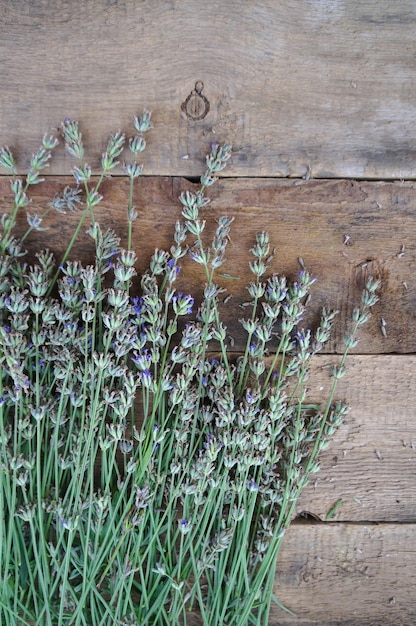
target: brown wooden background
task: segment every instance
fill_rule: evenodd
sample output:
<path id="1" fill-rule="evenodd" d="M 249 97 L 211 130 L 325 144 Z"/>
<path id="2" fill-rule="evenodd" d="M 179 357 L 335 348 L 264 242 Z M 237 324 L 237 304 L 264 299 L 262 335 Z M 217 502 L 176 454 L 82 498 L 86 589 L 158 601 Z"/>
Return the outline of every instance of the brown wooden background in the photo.
<path id="1" fill-rule="evenodd" d="M 80 120 L 92 166 L 97 164 L 111 130 L 133 131 L 131 118 L 145 107 L 152 110 L 155 123 L 144 158 L 146 176 L 140 180 L 134 199 L 141 213 L 134 234 L 144 268 L 154 247 L 169 245 L 173 225 L 180 212 L 177 197 L 203 170 L 203 158 L 212 141 L 232 141 L 234 148 L 232 163 L 212 193 L 209 222 L 224 213 L 236 217 L 225 270 L 242 279 L 223 282 L 233 295 L 223 312 L 238 351 L 243 341 L 237 322 L 246 293 L 248 251 L 257 230 L 268 230 L 277 253 L 271 269 L 293 275 L 299 270 L 298 257 L 318 278 L 311 301 L 311 320 L 323 304 L 341 309 L 339 322 L 327 354 L 320 355 L 310 387 L 319 395 L 328 383 L 325 367 L 340 350 L 343 333 L 366 276 L 371 273 L 382 279 L 381 299 L 353 357 L 338 393 L 351 405 L 350 415 L 322 459 L 322 471 L 304 493 L 283 548 L 276 577 L 276 595 L 297 614 L 294 618 L 274 608 L 270 624 L 289 626 L 412 626 L 416 619 L 416 315 L 416 106 L 416 4 L 414 0 L 269 0 L 246 2 L 231 0 L 68 0 L 4 0 L 0 5 L 0 142 L 14 148 L 23 171 L 43 134 L 68 116 Z M 107 185 L 100 220 L 120 230 L 125 223 L 126 183 L 120 179 Z M 45 183 L 36 190 L 33 206 L 40 209 L 56 190 L 62 189 L 73 164 L 60 148 Z M 59 254 L 71 217 L 51 222 L 49 231 L 35 239 L 36 246 L 46 243 Z M 203 119 L 192 119 L 205 109 L 181 107 L 200 81 L 210 109 Z M 7 176 L 0 178 L 0 213 L 5 210 L 10 195 Z M 332 520 L 324 522 L 327 513 L 338 499 L 343 501 Z M 202 279 L 194 272 L 187 287 L 199 291 Z M 381 318 L 385 319 L 386 338 L 381 331 Z M 82 241 L 78 253 L 85 254 Z"/>

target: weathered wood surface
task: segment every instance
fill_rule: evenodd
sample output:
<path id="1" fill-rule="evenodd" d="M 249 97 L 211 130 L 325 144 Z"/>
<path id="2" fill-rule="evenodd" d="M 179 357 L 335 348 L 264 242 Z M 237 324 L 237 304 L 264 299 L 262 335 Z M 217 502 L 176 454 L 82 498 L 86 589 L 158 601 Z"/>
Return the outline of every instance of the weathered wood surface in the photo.
<path id="1" fill-rule="evenodd" d="M 337 524 L 300 525 L 292 524 L 284 539 L 277 570 L 275 593 L 282 602 L 295 613 L 295 618 L 275 607 L 270 620 L 270 626 L 413 626 L 416 621 L 416 535 L 414 525 L 371 525 Z"/>
<path id="2" fill-rule="evenodd" d="M 301 181 L 258 179 L 223 179 L 210 189 L 212 201 L 205 211 L 207 244 L 214 230 L 217 218 L 224 213 L 235 218 L 225 263 L 218 272 L 238 276 L 238 281 L 219 277 L 217 282 L 233 296 L 222 308 L 223 319 L 234 341 L 234 351 L 243 350 L 245 335 L 238 321 L 249 309 L 240 306 L 249 299 L 246 287 L 252 276 L 248 268 L 256 231 L 265 230 L 270 232 L 271 248 L 275 248 L 275 258 L 270 263 L 270 272 L 283 273 L 294 279 L 300 269 L 299 257 L 318 281 L 314 286 L 305 325 L 316 321 L 323 306 L 340 310 L 340 314 L 328 350 L 332 352 L 342 351 L 344 335 L 366 279 L 370 274 L 381 279 L 380 301 L 374 309 L 372 319 L 362 331 L 356 353 L 411 353 L 416 351 L 416 243 L 416 182 Z M 154 247 L 169 249 L 173 242 L 174 225 L 182 210 L 177 198 L 183 189 L 193 187 L 186 180 L 176 178 L 144 177 L 139 179 L 134 198 L 140 215 L 134 226 L 134 244 L 140 255 L 139 271 L 147 267 Z M 128 181 L 119 178 L 104 182 L 101 190 L 105 199 L 96 211 L 97 220 L 105 226 L 114 228 L 121 236 L 126 232 L 126 212 L 128 193 Z M 64 216 L 54 213 L 44 221 L 51 229 L 32 235 L 38 247 L 50 247 L 59 258 L 65 248 L 79 215 L 70 214 Z M 41 214 L 53 196 L 71 182 L 70 178 L 52 178 L 33 189 L 33 202 L 29 210 Z M 197 295 L 201 294 L 204 277 L 200 267 L 186 260 L 177 287 Z M 92 260 L 90 239 L 83 234 L 73 254 L 86 262 Z M 8 210 L 11 196 L 8 179 L 0 176 L 0 214 Z M 27 226 L 24 211 L 19 224 L 22 232 Z M 381 331 L 382 317 L 385 324 L 385 337 Z"/>
<path id="3" fill-rule="evenodd" d="M 150 174 L 195 175 L 201 171 L 201 153 L 212 140 L 231 141 L 235 149 L 231 171 L 234 176 L 393 178 L 414 178 L 416 170 L 416 128 L 414 54 L 415 1 L 411 0 L 346 1 L 262 0 L 240 3 L 233 0 L 155 0 L 146 3 L 133 0 L 46 0 L 42 2 L 3 1 L 0 5 L 0 58 L 1 62 L 0 119 L 0 141 L 14 146 L 27 161 L 43 133 L 67 116 L 81 120 L 85 136 L 97 155 L 101 153 L 107 133 L 120 127 L 132 129 L 131 117 L 145 107 L 153 110 L 155 123 L 146 171 Z M 190 99 L 187 113 L 181 108 L 200 80 L 204 85 L 202 92 L 210 107 L 203 119 L 192 119 L 204 115 L 206 103 Z M 67 162 L 62 152 L 51 171 L 59 175 L 67 171 Z"/>
<path id="4" fill-rule="evenodd" d="M 336 502 L 343 501 L 331 519 L 339 521 L 416 522 L 416 361 L 416 356 L 387 355 L 361 356 L 356 355 L 349 358 L 345 377 L 339 383 L 336 396 L 347 401 L 350 410 L 345 421 L 332 439 L 329 448 L 321 455 L 321 471 L 315 476 L 316 480 L 306 488 L 297 505 L 296 515 L 309 514 L 324 520 Z M 332 382 L 326 365 L 332 362 L 330 356 L 323 356 L 316 360 L 316 368 L 311 374 L 308 384 L 311 399 L 320 398 L 327 393 Z"/>

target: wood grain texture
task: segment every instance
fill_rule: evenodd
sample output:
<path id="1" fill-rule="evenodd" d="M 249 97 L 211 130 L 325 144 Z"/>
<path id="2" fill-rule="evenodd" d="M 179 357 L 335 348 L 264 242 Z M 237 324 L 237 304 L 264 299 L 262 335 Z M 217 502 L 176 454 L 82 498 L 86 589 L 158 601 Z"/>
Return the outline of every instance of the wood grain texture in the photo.
<path id="1" fill-rule="evenodd" d="M 416 620 L 416 608 L 414 600 L 416 591 L 416 536 L 414 525 L 387 525 L 320 524 L 316 525 L 292 525 L 285 536 L 277 568 L 275 592 L 281 601 L 295 613 L 297 617 L 292 617 L 275 607 L 269 622 L 270 626 L 413 626 Z"/>
<path id="2" fill-rule="evenodd" d="M 0 4 L 0 59 L 1 63 L 0 118 L 0 141 L 14 146 L 26 163 L 42 135 L 67 116 L 80 120 L 85 136 L 97 155 L 101 153 L 109 130 L 132 129 L 131 117 L 145 107 L 152 109 L 156 126 L 151 135 L 146 173 L 191 176 L 201 173 L 201 153 L 212 140 L 231 141 L 235 149 L 231 171 L 234 176 L 393 178 L 415 178 L 416 113 L 415 109 L 414 34 L 416 11 L 414 0 L 343 1 L 267 0 L 239 3 L 232 0 L 154 0 L 150 2 L 131 0 L 47 0 L 30 2 L 6 0 Z M 199 80 L 210 107 L 205 119 L 191 120 L 181 108 Z M 67 170 L 67 162 L 62 152 L 51 171 L 60 175 Z"/>
<path id="3" fill-rule="evenodd" d="M 362 331 L 357 353 L 411 353 L 416 351 L 416 244 L 416 182 L 398 182 L 305 181 L 300 185 L 290 180 L 246 179 L 221 179 L 210 191 L 212 201 L 203 216 L 207 219 L 206 240 L 208 244 L 219 216 L 225 214 L 235 218 L 225 263 L 219 271 L 239 278 L 235 280 L 218 277 L 218 283 L 233 296 L 222 308 L 223 319 L 234 342 L 234 350 L 242 351 L 246 336 L 238 320 L 249 310 L 240 308 L 249 298 L 246 288 L 252 276 L 248 268 L 256 231 L 267 230 L 270 234 L 271 248 L 275 248 L 275 256 L 268 271 L 286 274 L 293 279 L 300 269 L 299 257 L 318 280 L 314 286 L 305 325 L 316 323 L 323 305 L 340 311 L 328 352 L 343 351 L 343 338 L 367 277 L 371 275 L 381 279 L 380 301 L 374 309 L 372 319 Z M 140 215 L 134 226 L 134 245 L 140 256 L 138 268 L 142 272 L 147 266 L 155 247 L 167 249 L 172 245 L 175 221 L 180 218 L 181 208 L 177 198 L 182 190 L 193 186 L 182 178 L 144 177 L 138 180 L 134 198 Z M 113 228 L 122 236 L 126 231 L 126 210 L 129 184 L 124 178 L 105 181 L 101 189 L 105 199 L 96 210 L 97 219 L 103 226 Z M 53 213 L 48 218 L 49 231 L 34 234 L 27 244 L 36 248 L 49 247 L 60 258 L 79 217 L 73 214 L 63 216 Z M 51 178 L 34 189 L 31 211 L 41 213 L 55 194 L 71 182 L 70 178 Z M 198 265 L 185 260 L 177 287 L 200 297 L 205 279 Z M 92 261 L 91 240 L 83 234 L 73 254 L 85 262 Z M 8 179 L 0 177 L 0 213 L 8 211 L 11 197 Z M 24 212 L 18 225 L 21 233 L 27 226 Z M 381 331 L 381 317 L 385 322 L 386 338 Z M 344 244 L 347 234 L 349 246 Z"/>
<path id="4" fill-rule="evenodd" d="M 415 486 L 416 464 L 416 357 L 393 355 L 357 356 L 349 357 L 346 374 L 337 387 L 336 397 L 345 400 L 350 408 L 347 418 L 332 439 L 329 448 L 321 455 L 321 471 L 304 491 L 296 508 L 296 515 L 316 516 L 324 520 L 335 504 L 341 499 L 341 504 L 331 519 L 339 521 L 416 522 L 416 503 Z M 328 393 L 331 382 L 327 366 L 333 361 L 328 355 L 318 358 L 308 381 L 310 398 L 320 399 Z"/>

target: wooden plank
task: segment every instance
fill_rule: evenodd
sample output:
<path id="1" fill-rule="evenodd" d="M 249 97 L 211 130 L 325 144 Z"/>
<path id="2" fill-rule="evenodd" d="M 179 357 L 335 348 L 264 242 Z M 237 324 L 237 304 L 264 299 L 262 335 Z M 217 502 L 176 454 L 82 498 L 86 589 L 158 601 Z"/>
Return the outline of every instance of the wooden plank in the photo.
<path id="1" fill-rule="evenodd" d="M 382 281 L 380 302 L 374 308 L 372 321 L 362 331 L 357 353 L 411 353 L 416 351 L 416 284 L 414 279 L 416 267 L 416 213 L 414 209 L 416 186 L 415 182 L 393 182 L 305 181 L 300 185 L 288 180 L 252 179 L 221 179 L 211 190 L 212 201 L 202 216 L 207 219 L 206 240 L 208 245 L 219 216 L 225 214 L 235 218 L 225 263 L 219 272 L 237 276 L 239 280 L 217 277 L 218 283 L 234 297 L 222 306 L 223 320 L 234 340 L 234 349 L 239 352 L 244 348 L 245 334 L 238 321 L 247 311 L 240 306 L 249 299 L 246 287 L 252 276 L 248 268 L 256 231 L 269 230 L 271 245 L 277 251 L 268 271 L 286 274 L 293 279 L 300 269 L 299 256 L 318 281 L 314 286 L 304 325 L 315 324 L 323 306 L 338 309 L 340 313 L 328 351 L 342 352 L 344 335 L 367 277 L 373 275 Z M 179 194 L 184 188 L 195 188 L 183 178 L 143 177 L 138 182 L 134 198 L 140 214 L 134 226 L 134 246 L 140 252 L 139 271 L 147 267 L 154 247 L 170 249 L 175 222 L 180 216 Z M 97 220 L 122 236 L 126 232 L 126 211 L 129 183 L 124 179 L 104 181 L 101 189 L 105 199 L 97 209 Z M 50 229 L 27 241 L 27 246 L 50 247 L 60 258 L 78 219 L 77 214 L 59 215 L 53 212 L 45 223 Z M 41 214 L 53 196 L 71 182 L 70 178 L 51 178 L 33 189 L 31 211 Z M 200 297 L 205 278 L 199 266 L 185 260 L 178 287 Z M 85 262 L 92 262 L 91 241 L 83 233 L 73 254 Z M 7 177 L 0 178 L 0 214 L 9 209 L 11 194 Z M 27 226 L 23 212 L 18 226 L 22 233 Z M 381 317 L 385 322 L 386 337 L 381 333 Z"/>
<path id="2" fill-rule="evenodd" d="M 389 525 L 320 524 L 316 525 L 292 525 L 285 536 L 277 568 L 275 592 L 278 598 L 295 613 L 295 618 L 275 607 L 269 622 L 270 626 L 413 626 L 416 619 L 416 605 L 414 600 L 416 592 L 416 529 L 414 525 Z"/>
<path id="3" fill-rule="evenodd" d="M 321 470 L 304 491 L 296 508 L 296 515 L 314 516 L 324 520 L 334 505 L 341 499 L 341 504 L 331 519 L 339 521 L 381 521 L 416 522 L 415 474 L 416 470 L 416 423 L 414 419 L 416 412 L 416 356 L 389 355 L 361 356 L 356 355 L 349 358 L 345 377 L 339 382 L 336 397 L 345 400 L 350 408 L 347 418 L 332 439 L 329 448 L 321 455 Z M 326 366 L 333 361 L 330 357 L 323 356 L 316 361 L 316 367 L 307 383 L 311 399 L 327 394 L 332 381 Z"/>
<path id="4" fill-rule="evenodd" d="M 414 178 L 416 129 L 414 57 L 414 27 L 416 12 L 414 0 L 373 0 L 332 2 L 258 0 L 242 5 L 231 0 L 189 0 L 119 1 L 47 0 L 27 3 L 4 0 L 0 7 L 0 58 L 2 66 L 0 141 L 14 146 L 26 162 L 43 134 L 67 116 L 80 120 L 93 154 L 101 155 L 108 133 L 120 127 L 132 131 L 131 117 L 145 107 L 152 109 L 156 126 L 151 135 L 146 171 L 150 174 L 195 176 L 201 171 L 202 154 L 212 140 L 233 142 L 235 149 L 231 171 L 233 176 L 395 178 Z M 50 171 L 61 174 L 67 171 L 67 162 L 62 152 Z M 204 85 L 201 95 L 207 99 L 209 110 L 201 97 L 193 93 L 198 82 Z M 187 113 L 181 108 L 189 96 Z"/>

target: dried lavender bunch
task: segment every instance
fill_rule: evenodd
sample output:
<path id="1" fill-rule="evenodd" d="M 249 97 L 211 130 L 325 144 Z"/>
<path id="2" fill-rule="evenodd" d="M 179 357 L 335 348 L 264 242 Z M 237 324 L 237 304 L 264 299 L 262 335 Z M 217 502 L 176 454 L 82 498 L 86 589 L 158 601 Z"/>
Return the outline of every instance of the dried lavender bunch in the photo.
<path id="1" fill-rule="evenodd" d="M 230 361 L 218 304 L 221 288 L 215 283 L 218 269 L 223 265 L 232 218 L 221 217 L 210 245 L 204 243 L 205 220 L 199 216 L 209 202 L 205 194 L 230 159 L 230 146 L 212 145 L 198 191 L 180 195 L 181 211 L 169 251 L 156 250 L 136 290 L 136 254 L 132 247 L 132 225 L 138 215 L 133 204 L 133 184 L 143 171 L 137 159 L 146 146 L 145 134 L 153 127 L 149 111 L 134 119 L 136 135 L 129 140 L 119 131 L 111 136 L 102 157 L 100 177 L 94 183 L 77 122 L 67 119 L 60 126 L 66 149 L 76 161 L 73 171 L 75 184 L 53 199 L 43 215 L 28 215 L 28 231 L 19 240 L 12 235 L 17 213 L 29 206 L 28 192 L 48 163 L 57 138 L 44 138 L 25 179 L 19 176 L 13 154 L 7 146 L 0 151 L 0 165 L 9 171 L 14 199 L 9 215 L 3 216 L 0 238 L 0 468 L 0 501 L 4 513 L 0 521 L 0 615 L 2 624 L 73 625 L 132 624 L 186 624 L 189 609 L 197 610 L 206 626 L 267 624 L 273 591 L 275 561 L 300 493 L 319 466 L 317 459 L 348 411 L 344 403 L 335 401 L 336 382 L 344 373 L 346 355 L 357 343 L 356 335 L 376 301 L 377 281 L 369 279 L 345 342 L 344 355 L 332 371 L 333 384 L 323 406 L 310 404 L 305 383 L 312 359 L 328 340 L 337 312 L 324 309 L 319 326 L 313 332 L 300 327 L 313 277 L 305 270 L 292 282 L 282 275 L 266 275 L 270 249 L 268 233 L 258 233 L 252 251 L 251 316 L 240 320 L 247 334 L 246 348 L 237 362 Z M 101 230 L 93 211 L 101 201 L 100 187 L 127 148 L 134 159 L 123 166 L 130 182 L 127 249 L 122 249 L 116 232 Z M 48 251 L 39 251 L 36 265 L 24 263 L 23 241 L 41 226 L 49 211 L 79 211 L 79 222 L 58 265 Z M 187 254 L 204 269 L 206 283 L 202 302 L 197 306 L 192 295 L 175 290 L 180 260 Z M 68 260 L 74 241 L 87 220 L 96 260 L 91 266 Z M 279 337 L 273 356 L 267 355 L 271 340 Z"/>

